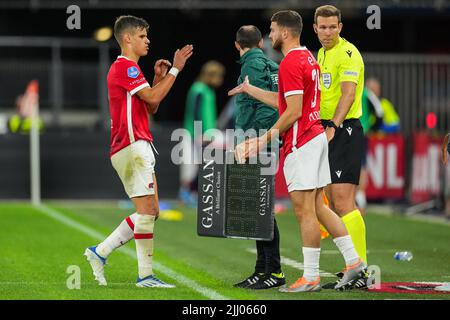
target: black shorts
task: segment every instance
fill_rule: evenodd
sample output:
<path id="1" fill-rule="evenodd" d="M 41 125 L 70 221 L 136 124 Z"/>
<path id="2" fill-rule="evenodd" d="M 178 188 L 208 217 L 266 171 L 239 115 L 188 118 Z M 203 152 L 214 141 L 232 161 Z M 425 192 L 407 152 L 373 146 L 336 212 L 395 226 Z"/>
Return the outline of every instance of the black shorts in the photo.
<path id="1" fill-rule="evenodd" d="M 362 161 L 364 150 L 364 135 L 362 126 L 359 119 L 349 119 L 344 121 L 342 125 L 336 130 L 334 137 L 329 144 L 329 159 L 331 178 L 332 184 L 347 183 L 358 185 L 359 181 Z M 327 120 L 321 120 L 325 128 L 327 124 Z"/>
<path id="2" fill-rule="evenodd" d="M 367 165 L 367 161 L 368 145 L 368 137 L 366 136 L 364 136 L 363 144 L 362 161 L 362 166 L 364 169 Z"/>

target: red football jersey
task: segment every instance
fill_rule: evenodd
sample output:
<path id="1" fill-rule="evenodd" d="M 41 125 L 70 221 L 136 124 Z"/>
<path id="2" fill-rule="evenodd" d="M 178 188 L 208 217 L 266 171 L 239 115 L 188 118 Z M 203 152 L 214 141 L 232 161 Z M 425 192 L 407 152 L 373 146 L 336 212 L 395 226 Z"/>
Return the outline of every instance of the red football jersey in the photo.
<path id="1" fill-rule="evenodd" d="M 297 149 L 324 131 L 321 122 L 319 113 L 320 107 L 320 68 L 310 51 L 305 47 L 298 47 L 290 50 L 280 63 L 278 80 L 279 92 L 278 90 L 279 110 L 280 116 L 287 109 L 286 97 L 297 94 L 303 94 L 303 99 L 302 116 L 282 135 L 283 143 L 283 151 L 285 155 L 290 154 L 295 146 Z"/>
<path id="2" fill-rule="evenodd" d="M 107 76 L 108 95 L 111 120 L 111 145 L 110 156 L 138 140 L 146 140 L 150 142 L 153 140 L 149 129 L 149 122 L 148 113 L 145 101 L 141 100 L 136 94 L 139 90 L 150 86 L 141 71 L 137 63 L 123 56 L 119 56 L 111 66 Z"/>

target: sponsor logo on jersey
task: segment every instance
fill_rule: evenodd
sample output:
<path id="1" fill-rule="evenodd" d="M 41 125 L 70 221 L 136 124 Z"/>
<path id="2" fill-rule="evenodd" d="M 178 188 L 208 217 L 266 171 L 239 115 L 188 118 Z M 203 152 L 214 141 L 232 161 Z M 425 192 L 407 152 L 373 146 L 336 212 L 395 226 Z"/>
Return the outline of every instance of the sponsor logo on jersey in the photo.
<path id="1" fill-rule="evenodd" d="M 339 170 L 335 172 L 339 179 L 341 176 L 342 172 L 343 171 Z"/>
<path id="2" fill-rule="evenodd" d="M 140 73 L 137 67 L 133 66 L 132 66 L 127 69 L 127 73 L 128 77 L 133 78 L 133 79 L 137 77 Z"/>
<path id="3" fill-rule="evenodd" d="M 332 81 L 331 77 L 331 73 L 322 73 L 322 80 L 323 84 L 325 87 L 325 88 L 329 89 L 331 86 L 331 81 Z"/>
<path id="4" fill-rule="evenodd" d="M 278 85 L 278 75 L 276 74 L 271 74 L 270 77 L 273 84 L 274 85 Z"/>
<path id="5" fill-rule="evenodd" d="M 353 76 L 357 77 L 358 76 L 358 72 L 352 71 L 344 71 L 344 75 L 351 76 Z"/>
<path id="6" fill-rule="evenodd" d="M 350 58 L 352 55 L 352 51 L 348 50 L 346 52 Z"/>
<path id="7" fill-rule="evenodd" d="M 145 82 L 146 80 L 143 76 L 142 78 L 135 80 L 129 83 L 130 87 L 131 86 L 138 84 L 142 82 Z"/>

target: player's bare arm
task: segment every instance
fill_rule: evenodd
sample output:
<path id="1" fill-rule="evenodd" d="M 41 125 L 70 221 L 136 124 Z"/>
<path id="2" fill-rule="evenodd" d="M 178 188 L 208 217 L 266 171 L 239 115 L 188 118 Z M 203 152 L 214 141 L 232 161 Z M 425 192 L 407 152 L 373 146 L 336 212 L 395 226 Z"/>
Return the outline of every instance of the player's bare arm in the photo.
<path id="1" fill-rule="evenodd" d="M 278 92 L 266 91 L 261 89 L 255 86 L 251 85 L 249 81 L 248 76 L 246 76 L 242 84 L 239 85 L 228 92 L 228 95 L 231 96 L 242 93 L 250 94 L 249 95 L 265 104 L 273 107 L 278 109 Z"/>
<path id="2" fill-rule="evenodd" d="M 174 83 L 176 78 L 176 73 L 175 75 L 169 72 L 164 76 L 165 77 L 152 88 L 147 87 L 137 92 L 138 96 L 148 104 L 149 111 L 153 114 L 156 112 L 160 103 L 165 97 L 170 90 Z M 186 62 L 193 54 L 193 45 L 186 45 L 181 49 L 177 49 L 174 55 L 173 64 L 173 68 L 178 70 L 174 72 L 179 72 L 183 70 Z"/>
<path id="3" fill-rule="evenodd" d="M 345 82 L 341 82 L 341 90 L 342 94 L 340 98 L 334 115 L 332 119 L 335 125 L 339 127 L 345 119 L 355 99 L 356 83 L 348 81 L 343 81 Z M 335 129 L 329 126 L 326 130 L 327 140 L 329 141 L 333 139 L 335 133 Z"/>
<path id="4" fill-rule="evenodd" d="M 265 134 L 258 138 L 249 139 L 236 147 L 236 157 L 239 162 L 244 162 L 246 158 L 252 157 L 256 155 L 258 151 L 263 149 L 268 142 L 276 135 L 280 135 L 286 131 L 302 116 L 303 98 L 302 94 L 288 96 L 286 99 L 287 108 L 283 114 L 279 118 L 272 128 L 268 130 Z"/>
<path id="5" fill-rule="evenodd" d="M 280 116 L 278 120 L 274 125 L 267 133 L 260 137 L 260 138 L 264 143 L 268 143 L 273 137 L 275 133 L 281 134 L 288 130 L 302 115 L 303 101 L 303 94 L 297 94 L 286 97 L 287 108 L 285 112 Z"/>

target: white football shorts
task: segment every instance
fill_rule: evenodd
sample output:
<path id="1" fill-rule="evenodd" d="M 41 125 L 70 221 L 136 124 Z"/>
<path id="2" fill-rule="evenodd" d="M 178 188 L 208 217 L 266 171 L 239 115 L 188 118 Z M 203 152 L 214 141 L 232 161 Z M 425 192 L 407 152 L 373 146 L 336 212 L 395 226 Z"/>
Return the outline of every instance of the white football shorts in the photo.
<path id="1" fill-rule="evenodd" d="M 153 177 L 155 164 L 155 157 L 150 143 L 145 140 L 138 140 L 114 154 L 111 158 L 112 165 L 118 174 L 121 180 L 127 194 L 131 198 L 155 194 Z"/>
<path id="2" fill-rule="evenodd" d="M 331 179 L 328 155 L 328 143 L 325 133 L 321 133 L 299 148 L 295 148 L 292 152 L 288 154 L 285 160 L 283 168 L 287 187 L 289 192 L 305 190 L 310 190 L 324 187 L 331 183 Z"/>

